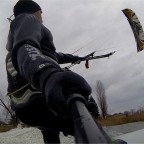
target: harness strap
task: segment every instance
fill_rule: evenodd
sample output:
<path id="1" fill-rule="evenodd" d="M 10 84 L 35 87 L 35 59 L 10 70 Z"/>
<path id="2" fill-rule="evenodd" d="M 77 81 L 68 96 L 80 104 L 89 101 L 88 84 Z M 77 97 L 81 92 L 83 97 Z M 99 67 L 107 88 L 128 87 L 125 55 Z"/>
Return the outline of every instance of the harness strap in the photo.
<path id="1" fill-rule="evenodd" d="M 27 84 L 15 91 L 10 93 L 7 93 L 7 96 L 11 97 L 11 95 L 15 94 L 20 91 L 24 89 L 25 88 L 31 84 L 29 83 L 27 83 Z"/>

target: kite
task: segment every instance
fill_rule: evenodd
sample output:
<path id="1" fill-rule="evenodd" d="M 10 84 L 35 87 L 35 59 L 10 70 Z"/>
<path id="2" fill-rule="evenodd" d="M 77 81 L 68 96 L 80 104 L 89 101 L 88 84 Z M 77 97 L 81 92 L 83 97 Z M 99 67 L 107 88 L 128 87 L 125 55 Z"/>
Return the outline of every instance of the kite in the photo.
<path id="1" fill-rule="evenodd" d="M 139 52 L 143 50 L 144 48 L 144 34 L 142 26 L 138 18 L 134 12 L 130 9 L 127 8 L 127 9 L 122 10 L 122 11 L 126 17 L 132 29 L 135 39 L 137 46 L 137 52 Z"/>

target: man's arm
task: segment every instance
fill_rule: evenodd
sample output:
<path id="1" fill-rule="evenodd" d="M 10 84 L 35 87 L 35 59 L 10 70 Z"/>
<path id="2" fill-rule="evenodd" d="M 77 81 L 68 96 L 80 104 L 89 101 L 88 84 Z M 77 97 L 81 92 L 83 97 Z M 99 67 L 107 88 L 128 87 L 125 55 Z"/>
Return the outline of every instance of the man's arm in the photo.
<path id="1" fill-rule="evenodd" d="M 35 16 L 31 15 L 24 15 L 25 17 L 20 16 L 14 21 L 11 27 L 13 34 L 14 39 L 14 43 L 12 53 L 12 61 L 15 67 L 18 71 L 24 78 L 35 86 L 40 90 L 40 87 L 43 88 L 44 81 L 49 75 L 50 74 L 56 71 L 58 71 L 58 65 L 54 64 L 53 63 L 50 59 L 46 58 L 41 52 L 40 42 L 42 38 L 42 33 L 41 24 Z M 47 72 L 45 72 L 50 67 L 52 68 Z"/>

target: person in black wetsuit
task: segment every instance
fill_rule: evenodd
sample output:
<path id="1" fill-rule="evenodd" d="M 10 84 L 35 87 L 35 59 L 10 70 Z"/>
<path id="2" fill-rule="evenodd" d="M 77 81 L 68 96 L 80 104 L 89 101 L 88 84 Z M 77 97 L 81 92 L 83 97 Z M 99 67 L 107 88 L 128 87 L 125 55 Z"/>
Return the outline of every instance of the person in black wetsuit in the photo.
<path id="1" fill-rule="evenodd" d="M 41 130 L 43 137 L 45 143 L 60 143 L 59 133 L 62 132 L 72 135 L 74 131 L 72 119 L 67 109 L 67 95 L 72 87 L 75 87 L 78 91 L 78 93 L 82 94 L 87 101 L 91 92 L 91 88 L 84 78 L 77 74 L 71 71 L 67 71 L 61 68 L 59 64 L 69 63 L 73 63 L 79 60 L 83 60 L 85 57 L 81 57 L 70 55 L 72 54 L 57 53 L 53 42 L 53 38 L 50 30 L 45 27 L 42 23 L 42 11 L 40 6 L 35 2 L 31 0 L 19 0 L 14 7 L 14 15 L 15 19 L 11 23 L 6 48 L 8 52 L 6 59 L 6 65 L 8 84 L 8 94 L 10 97 L 11 102 L 11 106 L 20 120 L 27 125 L 35 127 Z"/>

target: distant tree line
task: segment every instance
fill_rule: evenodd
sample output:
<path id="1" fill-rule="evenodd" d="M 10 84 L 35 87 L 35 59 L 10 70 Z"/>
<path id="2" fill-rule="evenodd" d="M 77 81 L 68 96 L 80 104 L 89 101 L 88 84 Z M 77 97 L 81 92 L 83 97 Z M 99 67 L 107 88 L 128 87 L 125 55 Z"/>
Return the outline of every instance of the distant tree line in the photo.
<path id="1" fill-rule="evenodd" d="M 97 80 L 96 85 L 96 94 L 99 108 L 101 113 L 101 117 L 103 118 L 107 118 L 106 117 L 108 114 L 108 107 L 106 95 L 105 90 L 103 83 L 99 80 Z"/>

